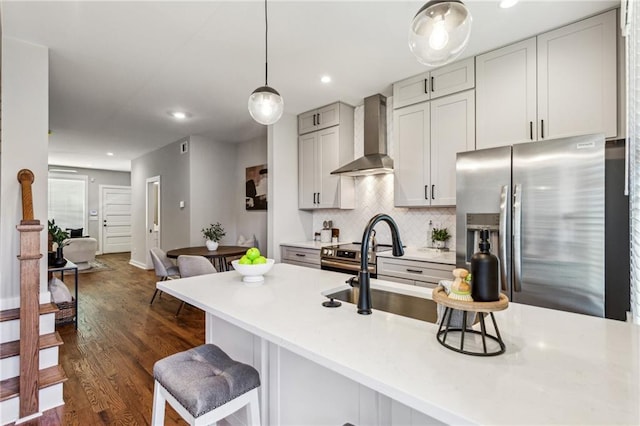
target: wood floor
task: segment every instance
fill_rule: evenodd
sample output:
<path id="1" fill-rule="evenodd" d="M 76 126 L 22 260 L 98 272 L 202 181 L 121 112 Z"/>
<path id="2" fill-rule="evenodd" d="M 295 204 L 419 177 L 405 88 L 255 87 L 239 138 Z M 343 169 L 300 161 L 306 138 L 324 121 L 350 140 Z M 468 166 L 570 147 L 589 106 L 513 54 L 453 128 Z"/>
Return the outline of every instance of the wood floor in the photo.
<path id="1" fill-rule="evenodd" d="M 97 256 L 98 260 L 108 265 L 110 270 L 79 274 L 79 323 L 77 332 L 72 324 L 56 327 L 65 342 L 60 349 L 60 361 L 69 379 L 64 385 L 64 406 L 47 412 L 40 422 L 44 425 L 143 425 L 151 423 L 153 384 L 152 368 L 155 362 L 166 356 L 204 343 L 204 313 L 187 304 L 178 318 L 174 317 L 180 301 L 166 294 L 149 305 L 155 286 L 156 278 L 153 271 L 145 271 L 129 265 L 130 253 Z M 165 425 L 187 424 L 167 405 Z"/>

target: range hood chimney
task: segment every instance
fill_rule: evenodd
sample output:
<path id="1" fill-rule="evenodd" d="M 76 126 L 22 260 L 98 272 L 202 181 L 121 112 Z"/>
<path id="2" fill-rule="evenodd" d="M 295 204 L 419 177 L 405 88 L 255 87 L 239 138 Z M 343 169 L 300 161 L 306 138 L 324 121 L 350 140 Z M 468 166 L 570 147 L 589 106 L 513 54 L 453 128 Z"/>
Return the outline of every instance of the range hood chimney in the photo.
<path id="1" fill-rule="evenodd" d="M 337 174 L 349 176 L 360 176 L 387 173 L 393 173 L 393 160 L 387 154 L 387 137 L 386 114 L 386 97 L 380 94 L 377 94 L 364 99 L 364 156 L 357 159 L 331 172 L 331 174 Z"/>

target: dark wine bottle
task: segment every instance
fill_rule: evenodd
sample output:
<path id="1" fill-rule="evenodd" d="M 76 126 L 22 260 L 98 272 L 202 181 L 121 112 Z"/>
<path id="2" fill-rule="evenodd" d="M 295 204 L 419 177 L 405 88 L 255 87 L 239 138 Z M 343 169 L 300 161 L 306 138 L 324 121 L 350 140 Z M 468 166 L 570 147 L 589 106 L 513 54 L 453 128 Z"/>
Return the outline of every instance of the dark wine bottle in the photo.
<path id="1" fill-rule="evenodd" d="M 490 253 L 489 231 L 485 229 L 480 231 L 480 240 L 479 247 L 480 251 L 475 253 L 471 259 L 472 289 L 472 297 L 474 301 L 481 302 L 499 301 L 499 262 L 497 257 Z"/>

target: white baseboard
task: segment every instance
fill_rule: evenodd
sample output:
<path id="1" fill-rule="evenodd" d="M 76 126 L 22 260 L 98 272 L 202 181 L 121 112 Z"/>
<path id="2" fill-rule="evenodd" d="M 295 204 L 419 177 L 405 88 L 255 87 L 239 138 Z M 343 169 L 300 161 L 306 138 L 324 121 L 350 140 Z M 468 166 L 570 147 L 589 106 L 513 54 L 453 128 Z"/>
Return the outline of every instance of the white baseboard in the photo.
<path id="1" fill-rule="evenodd" d="M 132 259 L 130 259 L 129 264 L 135 267 L 146 270 L 150 270 L 154 268 L 148 268 L 146 264 L 140 262 Z"/>

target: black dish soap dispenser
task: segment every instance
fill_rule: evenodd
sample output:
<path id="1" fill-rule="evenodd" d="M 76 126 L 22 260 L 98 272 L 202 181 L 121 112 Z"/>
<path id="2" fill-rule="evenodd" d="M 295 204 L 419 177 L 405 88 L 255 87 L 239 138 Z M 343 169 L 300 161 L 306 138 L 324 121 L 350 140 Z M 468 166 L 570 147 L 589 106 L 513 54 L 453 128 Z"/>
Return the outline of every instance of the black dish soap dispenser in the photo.
<path id="1" fill-rule="evenodd" d="M 485 302 L 498 301 L 500 296 L 499 285 L 499 262 L 497 257 L 489 252 L 490 247 L 489 238 L 489 231 L 485 229 L 480 231 L 480 240 L 479 247 L 480 251 L 474 254 L 471 259 L 472 291 L 472 297 L 474 301 L 481 302 Z"/>

